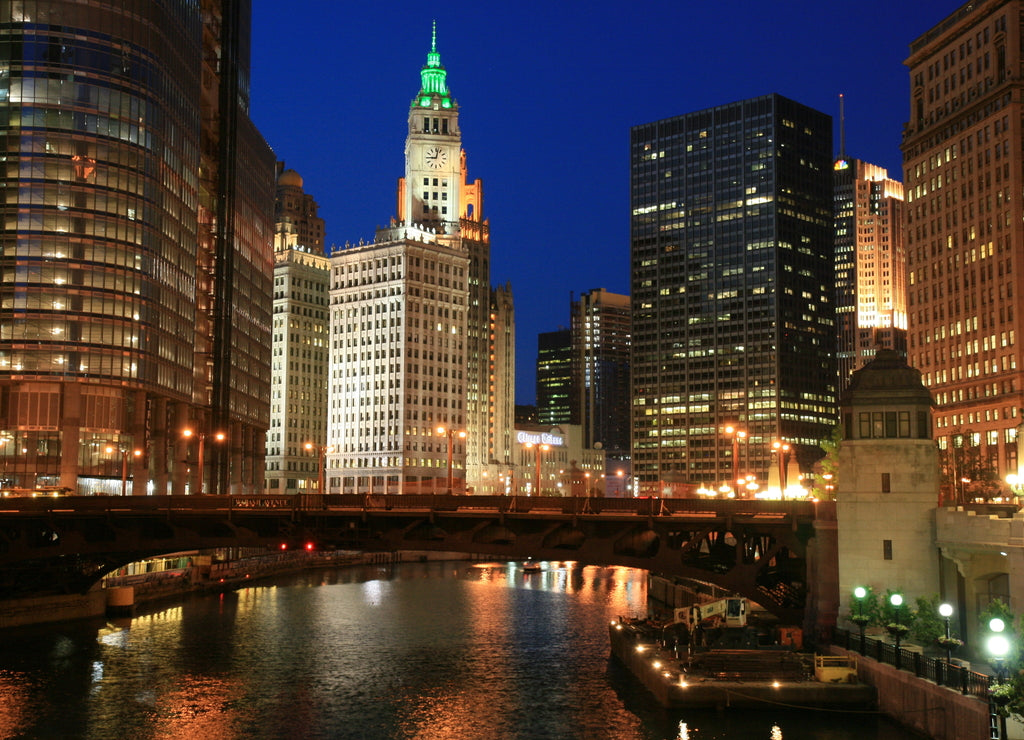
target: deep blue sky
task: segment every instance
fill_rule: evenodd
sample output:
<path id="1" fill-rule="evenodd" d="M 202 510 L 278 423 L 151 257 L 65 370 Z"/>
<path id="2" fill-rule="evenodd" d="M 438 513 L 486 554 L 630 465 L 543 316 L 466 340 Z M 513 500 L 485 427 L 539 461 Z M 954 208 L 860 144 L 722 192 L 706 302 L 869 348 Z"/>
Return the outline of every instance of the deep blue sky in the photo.
<path id="1" fill-rule="evenodd" d="M 305 190 L 319 202 L 329 245 L 369 238 L 395 214 L 395 182 L 403 173 L 407 115 L 429 47 L 432 19 L 438 22 L 438 49 L 458 105 L 470 179 L 484 180 L 484 214 L 491 221 L 491 284 L 513 283 L 517 321 L 517 403 L 533 403 L 537 334 L 567 325 L 570 295 L 597 288 L 629 293 L 628 131 L 634 125 L 774 92 L 834 115 L 838 150 L 838 95 L 846 98 L 846 154 L 887 167 L 891 176 L 902 180 L 899 143 L 909 108 L 906 58 L 910 42 L 963 4 L 960 0 L 762 0 L 624 2 L 559 0 L 410 2 L 357 2 L 353 0 L 253 0 L 252 117 L 277 155 L 304 177 Z"/>

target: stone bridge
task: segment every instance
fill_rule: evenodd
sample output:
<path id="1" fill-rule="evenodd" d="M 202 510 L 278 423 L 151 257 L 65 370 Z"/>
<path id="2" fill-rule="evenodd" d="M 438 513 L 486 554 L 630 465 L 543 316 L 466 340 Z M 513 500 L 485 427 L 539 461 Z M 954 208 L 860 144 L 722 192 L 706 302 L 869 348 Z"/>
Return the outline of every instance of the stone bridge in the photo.
<path id="1" fill-rule="evenodd" d="M 8 498 L 0 499 L 0 599 L 59 593 L 84 593 L 107 573 L 127 563 L 172 552 L 233 547 L 344 549 L 369 551 L 426 550 L 469 553 L 495 558 L 575 561 L 584 565 L 615 565 L 641 568 L 655 573 L 710 582 L 754 600 L 786 622 L 800 624 L 822 611 L 816 594 L 835 586 L 835 508 L 829 503 L 746 500 L 648 499 L 414 495 L 330 495 L 324 496 L 196 496 Z"/>

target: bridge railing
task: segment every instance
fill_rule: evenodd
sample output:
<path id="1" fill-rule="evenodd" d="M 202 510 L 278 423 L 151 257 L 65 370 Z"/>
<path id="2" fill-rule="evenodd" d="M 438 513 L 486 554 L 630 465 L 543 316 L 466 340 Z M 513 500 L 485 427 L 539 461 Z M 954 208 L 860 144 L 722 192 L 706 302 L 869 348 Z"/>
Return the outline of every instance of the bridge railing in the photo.
<path id="1" fill-rule="evenodd" d="M 12 497 L 0 499 L 0 513 L 67 512 L 83 513 L 181 511 L 311 511 L 333 509 L 458 511 L 488 510 L 505 513 L 555 512 L 579 515 L 625 513 L 647 516 L 768 517 L 832 518 L 819 504 L 804 501 L 575 497 L 476 495 L 462 496 L 422 494 L 335 494 L 259 495 L 126 496 L 74 496 Z"/>

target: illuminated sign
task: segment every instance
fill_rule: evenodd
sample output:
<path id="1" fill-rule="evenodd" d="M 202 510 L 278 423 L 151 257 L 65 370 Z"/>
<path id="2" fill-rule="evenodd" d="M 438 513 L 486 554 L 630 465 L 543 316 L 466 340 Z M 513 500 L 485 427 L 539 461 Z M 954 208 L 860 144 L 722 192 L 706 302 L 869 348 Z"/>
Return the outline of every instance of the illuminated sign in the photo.
<path id="1" fill-rule="evenodd" d="M 849 166 L 849 162 L 844 159 L 838 159 L 834 164 L 834 170 L 837 171 L 846 170 Z"/>
<path id="2" fill-rule="evenodd" d="M 516 439 L 519 444 L 527 444 L 538 445 L 545 444 L 551 446 L 564 446 L 563 437 L 546 433 L 535 433 L 522 431 L 518 431 Z"/>

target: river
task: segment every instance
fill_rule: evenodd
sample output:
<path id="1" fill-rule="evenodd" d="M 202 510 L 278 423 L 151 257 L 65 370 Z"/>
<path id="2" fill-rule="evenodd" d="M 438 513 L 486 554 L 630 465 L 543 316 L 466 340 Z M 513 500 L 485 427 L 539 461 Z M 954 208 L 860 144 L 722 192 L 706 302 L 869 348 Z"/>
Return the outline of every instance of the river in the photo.
<path id="1" fill-rule="evenodd" d="M 306 572 L 217 596 L 191 596 L 171 607 L 151 608 L 129 620 L 93 620 L 0 631 L 0 738 L 85 738 L 101 740 L 249 740 L 259 738 L 385 740 L 571 740 L 575 739 L 654 740 L 735 738 L 739 740 L 908 740 L 915 737 L 872 713 L 774 711 L 718 713 L 660 709 L 610 657 L 606 624 L 619 615 L 643 615 L 647 609 L 644 571 L 545 563 L 541 573 L 524 573 L 515 563 L 430 562 Z"/>

